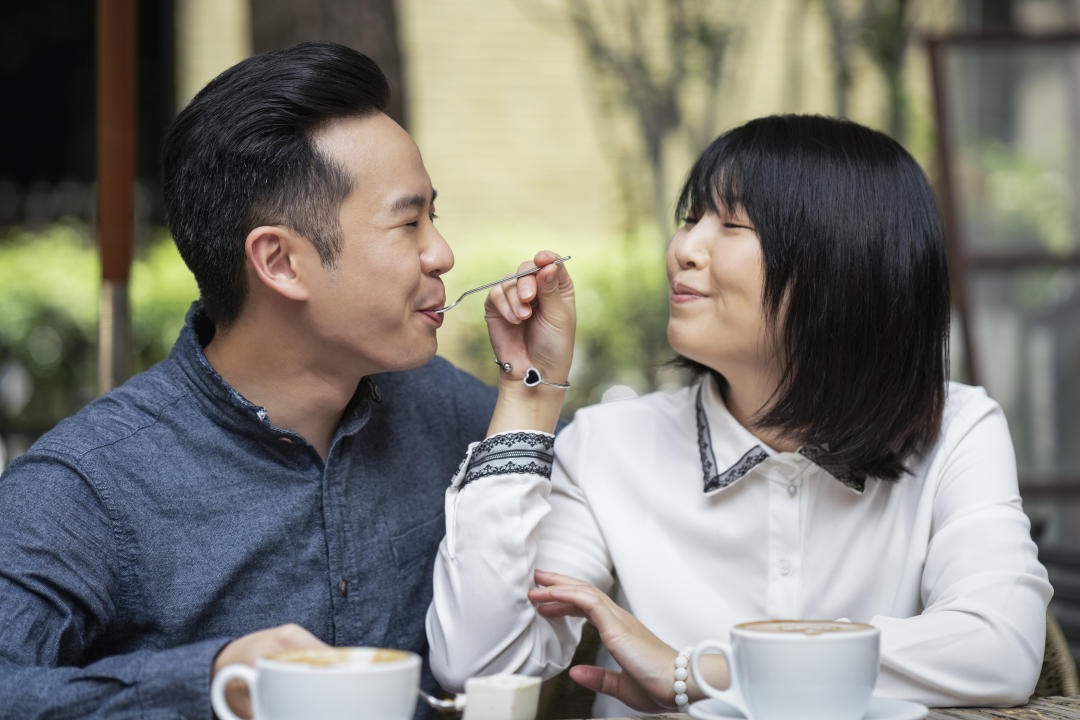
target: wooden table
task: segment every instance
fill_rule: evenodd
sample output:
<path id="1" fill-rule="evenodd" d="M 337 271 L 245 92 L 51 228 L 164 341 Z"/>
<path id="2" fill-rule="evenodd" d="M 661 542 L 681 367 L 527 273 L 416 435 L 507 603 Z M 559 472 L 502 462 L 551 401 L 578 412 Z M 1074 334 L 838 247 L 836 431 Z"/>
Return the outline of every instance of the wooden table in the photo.
<path id="1" fill-rule="evenodd" d="M 1080 696 L 1039 698 L 1022 707 L 1006 708 L 932 708 L 926 720 L 1080 720 Z M 690 715 L 682 713 L 663 713 L 612 720 L 692 720 Z"/>

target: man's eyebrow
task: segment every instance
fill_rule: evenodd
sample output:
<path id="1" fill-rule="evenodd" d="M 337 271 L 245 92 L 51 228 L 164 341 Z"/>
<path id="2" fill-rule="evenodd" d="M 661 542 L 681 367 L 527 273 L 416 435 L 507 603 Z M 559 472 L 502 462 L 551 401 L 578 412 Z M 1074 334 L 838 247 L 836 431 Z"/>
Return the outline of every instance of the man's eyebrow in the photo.
<path id="1" fill-rule="evenodd" d="M 428 198 L 418 194 L 400 196 L 392 202 L 390 206 L 390 212 L 396 214 L 427 206 L 428 202 Z M 437 191 L 432 189 L 430 201 L 433 204 L 437 196 Z"/>

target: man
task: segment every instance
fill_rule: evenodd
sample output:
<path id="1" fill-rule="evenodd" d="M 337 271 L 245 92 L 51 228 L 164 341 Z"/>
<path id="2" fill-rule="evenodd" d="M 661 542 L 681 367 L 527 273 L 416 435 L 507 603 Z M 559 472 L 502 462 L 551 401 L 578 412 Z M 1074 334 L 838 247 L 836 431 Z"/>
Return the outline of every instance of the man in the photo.
<path id="1" fill-rule="evenodd" d="M 396 647 L 426 653 L 423 618 L 430 599 L 432 561 L 443 532 L 442 495 L 469 442 L 483 438 L 495 399 L 493 390 L 434 356 L 445 296 L 440 276 L 453 266 L 453 253 L 433 224 L 435 193 L 415 143 L 382 111 L 390 91 L 373 61 L 338 44 L 308 43 L 244 60 L 211 82 L 176 119 L 166 139 L 163 157 L 165 206 L 178 249 L 197 280 L 201 293 L 169 358 L 61 423 L 9 466 L 0 486 L 0 718 L 211 718 L 208 686 L 216 669 L 281 650 L 327 644 Z M 233 708 L 246 711 L 247 696 L 233 695 Z M 423 686 L 436 689 L 426 669 Z"/>

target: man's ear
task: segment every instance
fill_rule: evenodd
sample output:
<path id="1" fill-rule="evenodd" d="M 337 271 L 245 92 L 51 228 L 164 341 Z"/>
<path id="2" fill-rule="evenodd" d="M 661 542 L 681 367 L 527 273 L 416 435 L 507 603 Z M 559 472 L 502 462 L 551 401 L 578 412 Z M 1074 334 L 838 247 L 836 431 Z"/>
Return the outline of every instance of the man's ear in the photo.
<path id="1" fill-rule="evenodd" d="M 306 254 L 314 253 L 314 249 L 306 239 L 290 228 L 282 226 L 260 226 L 250 231 L 245 241 L 245 252 L 251 268 L 258 281 L 268 288 L 291 300 L 306 300 L 310 295 L 301 269 L 304 265 L 303 258 Z"/>

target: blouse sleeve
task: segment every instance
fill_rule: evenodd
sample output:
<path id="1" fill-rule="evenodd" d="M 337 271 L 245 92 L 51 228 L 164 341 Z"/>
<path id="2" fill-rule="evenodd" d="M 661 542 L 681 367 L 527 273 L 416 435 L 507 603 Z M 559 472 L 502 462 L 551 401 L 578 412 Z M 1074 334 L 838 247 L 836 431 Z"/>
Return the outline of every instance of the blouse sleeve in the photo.
<path id="1" fill-rule="evenodd" d="M 559 436 L 559 460 L 552 461 L 553 436 L 540 433 L 503 433 L 471 446 L 445 497 L 446 535 L 439 548 L 433 576 L 433 600 L 426 619 L 432 672 L 444 688 L 460 692 L 469 677 L 506 671 L 550 678 L 568 666 L 579 641 L 584 620 L 577 618 L 542 618 L 526 595 L 534 585 L 534 568 L 567 573 L 608 591 L 613 583 L 606 547 L 580 488 L 570 480 L 566 467 L 573 466 L 575 426 L 572 422 Z M 565 444 L 569 458 L 563 458 Z"/>
<path id="2" fill-rule="evenodd" d="M 912 618 L 874 617 L 872 623 L 881 628 L 881 671 L 877 690 L 883 694 L 915 700 L 930 706 L 978 705 L 1009 706 L 1027 702 L 1041 669 L 1045 635 L 1045 614 L 1052 591 L 1030 535 L 1030 523 L 1021 506 L 1014 455 L 1005 418 L 997 404 L 986 400 L 974 418 L 958 418 L 945 425 L 938 455 L 926 480 L 937 488 L 933 498 L 932 527 L 921 582 L 922 613 Z"/>

